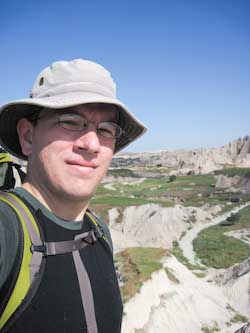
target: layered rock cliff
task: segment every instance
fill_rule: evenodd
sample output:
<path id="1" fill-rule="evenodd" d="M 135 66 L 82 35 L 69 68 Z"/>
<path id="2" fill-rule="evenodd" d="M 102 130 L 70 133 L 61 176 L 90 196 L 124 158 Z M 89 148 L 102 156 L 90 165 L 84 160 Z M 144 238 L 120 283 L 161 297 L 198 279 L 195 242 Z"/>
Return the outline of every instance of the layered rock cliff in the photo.
<path id="1" fill-rule="evenodd" d="M 250 140 L 249 136 L 246 136 L 235 140 L 221 147 L 213 148 L 188 150 L 166 151 L 142 153 L 138 154 L 134 153 L 126 154 L 119 154 L 114 157 L 112 167 L 124 167 L 134 165 L 140 166 L 153 165 L 160 167 L 173 168 L 180 173 L 186 173 L 190 172 L 199 173 L 207 173 L 227 166 L 250 167 Z"/>

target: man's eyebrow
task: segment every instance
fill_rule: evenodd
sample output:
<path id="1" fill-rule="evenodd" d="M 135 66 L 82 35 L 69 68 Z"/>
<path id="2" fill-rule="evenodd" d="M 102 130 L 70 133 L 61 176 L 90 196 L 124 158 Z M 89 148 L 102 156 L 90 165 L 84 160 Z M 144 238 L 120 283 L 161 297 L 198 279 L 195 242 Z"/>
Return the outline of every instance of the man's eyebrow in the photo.
<path id="1" fill-rule="evenodd" d="M 88 119 L 85 115 L 81 113 L 81 111 L 76 110 L 72 110 L 68 109 L 70 110 L 58 110 L 59 112 L 57 113 L 64 114 L 76 114 L 88 120 Z M 104 119 L 99 122 L 111 122 L 118 123 L 118 116 L 115 111 L 112 115 L 109 115 L 107 119 Z M 100 112 L 101 114 L 101 111 Z"/>
<path id="2" fill-rule="evenodd" d="M 76 114 L 84 117 L 84 115 L 82 115 L 79 111 L 73 110 L 58 110 L 58 113 L 61 114 Z"/>

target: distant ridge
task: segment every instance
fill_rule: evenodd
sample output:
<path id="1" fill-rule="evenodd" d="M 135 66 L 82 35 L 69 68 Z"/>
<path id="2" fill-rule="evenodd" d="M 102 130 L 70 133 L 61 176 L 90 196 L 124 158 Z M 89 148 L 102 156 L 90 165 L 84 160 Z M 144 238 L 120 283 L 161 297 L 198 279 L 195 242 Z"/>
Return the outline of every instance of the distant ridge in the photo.
<path id="1" fill-rule="evenodd" d="M 140 165 L 147 165 L 170 168 L 173 168 L 179 171 L 179 173 L 186 173 L 192 171 L 195 173 L 207 173 L 217 169 L 220 169 L 224 167 L 250 167 L 250 139 L 248 135 L 217 148 L 203 148 L 191 150 L 183 150 L 137 153 L 125 153 L 114 156 L 112 166 L 115 167 L 121 167 L 132 166 L 133 164 Z"/>

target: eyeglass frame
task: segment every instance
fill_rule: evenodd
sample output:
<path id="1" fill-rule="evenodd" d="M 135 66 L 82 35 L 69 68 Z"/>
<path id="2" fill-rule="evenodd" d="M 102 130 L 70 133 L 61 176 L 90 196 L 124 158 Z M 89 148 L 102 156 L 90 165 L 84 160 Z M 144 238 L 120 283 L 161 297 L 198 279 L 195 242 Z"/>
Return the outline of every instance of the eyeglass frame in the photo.
<path id="1" fill-rule="evenodd" d="M 39 110 L 39 112 L 33 113 L 27 117 L 26 118 L 35 125 L 36 125 L 37 121 L 51 115 L 53 117 L 55 114 L 57 117 L 57 124 L 62 128 L 68 131 L 73 132 L 84 132 L 88 130 L 89 124 L 95 124 L 95 128 L 97 135 L 102 137 L 103 138 L 112 140 L 116 140 L 122 136 L 124 133 L 125 135 L 125 130 L 120 127 L 116 122 L 112 121 L 102 121 L 98 123 L 92 122 L 79 113 L 77 112 L 69 112 L 66 110 L 59 109 L 57 110 L 53 110 L 52 114 L 51 109 L 47 109 L 43 108 L 43 109 Z M 71 115 L 73 114 L 78 116 L 84 120 L 86 120 L 86 127 L 84 127 L 77 129 L 70 129 L 62 125 L 62 121 L 60 121 L 60 116 L 64 115 L 66 114 Z M 115 132 L 118 128 L 119 133 L 113 137 L 103 135 L 103 133 L 98 132 L 98 126 L 103 123 L 107 123 L 110 124 L 115 125 Z M 41 115 L 42 111 L 46 111 L 50 111 L 50 115 L 49 113 L 45 113 L 44 115 Z"/>

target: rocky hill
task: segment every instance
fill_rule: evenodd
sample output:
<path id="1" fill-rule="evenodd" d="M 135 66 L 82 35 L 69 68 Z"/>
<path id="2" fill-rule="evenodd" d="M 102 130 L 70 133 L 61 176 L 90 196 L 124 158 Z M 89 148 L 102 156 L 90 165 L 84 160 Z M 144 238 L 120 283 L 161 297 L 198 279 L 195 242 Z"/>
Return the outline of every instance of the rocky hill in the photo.
<path id="1" fill-rule="evenodd" d="M 200 173 L 207 173 L 217 169 L 220 169 L 226 166 L 250 167 L 250 140 L 249 136 L 245 136 L 229 143 L 221 147 L 213 148 L 188 150 L 166 151 L 154 152 L 120 154 L 116 155 L 113 160 L 112 167 L 125 167 L 134 165 L 139 166 L 144 166 L 149 165 L 153 166 L 169 168 L 184 174 L 191 171 L 197 174 Z"/>

